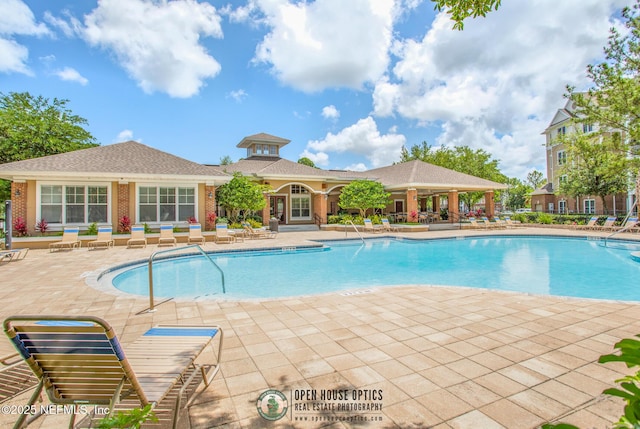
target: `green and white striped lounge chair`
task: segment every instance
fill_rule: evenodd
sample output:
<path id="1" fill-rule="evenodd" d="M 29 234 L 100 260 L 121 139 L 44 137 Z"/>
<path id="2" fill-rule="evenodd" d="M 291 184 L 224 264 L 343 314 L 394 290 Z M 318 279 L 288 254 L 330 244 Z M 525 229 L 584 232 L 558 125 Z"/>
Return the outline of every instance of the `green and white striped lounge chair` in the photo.
<path id="1" fill-rule="evenodd" d="M 4 322 L 4 330 L 18 352 L 38 379 L 38 384 L 27 406 L 33 406 L 44 389 L 52 404 L 85 406 L 98 405 L 109 410 L 107 415 L 111 415 L 115 408 L 122 409 L 142 407 L 150 404 L 154 407 L 169 395 L 176 401 L 170 418 L 175 429 L 183 397 L 189 385 L 200 375 L 207 388 L 219 370 L 223 333 L 219 326 L 192 326 L 162 325 L 152 328 L 133 343 L 123 348 L 111 326 L 105 321 L 97 317 L 43 316 L 10 316 Z M 21 415 L 14 427 L 24 427 L 40 416 Z M 201 363 L 195 360 L 209 355 L 211 362 Z M 70 428 L 74 425 L 76 414 L 71 414 Z M 174 398 L 174 389 L 180 389 Z M 217 337 L 217 347 L 213 342 Z M 202 353 L 210 347 L 210 351 Z"/>

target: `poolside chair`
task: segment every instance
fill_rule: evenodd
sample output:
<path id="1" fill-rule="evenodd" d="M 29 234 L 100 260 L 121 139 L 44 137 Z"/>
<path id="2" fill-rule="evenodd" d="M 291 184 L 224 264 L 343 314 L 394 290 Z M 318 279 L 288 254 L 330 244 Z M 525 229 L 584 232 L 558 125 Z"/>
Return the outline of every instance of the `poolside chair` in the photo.
<path id="1" fill-rule="evenodd" d="M 0 262 L 7 262 L 20 260 L 25 258 L 30 248 L 17 248 L 19 249 L 0 250 Z"/>
<path id="2" fill-rule="evenodd" d="M 483 224 L 478 223 L 478 222 L 475 217 L 469 217 L 468 219 L 471 225 L 471 227 L 476 229 L 481 228 L 487 228 L 486 224 L 482 223 Z"/>
<path id="3" fill-rule="evenodd" d="M 214 240 L 215 243 L 232 243 L 236 241 L 234 236 L 229 233 L 228 226 L 227 224 L 216 224 L 216 234 Z"/>
<path id="4" fill-rule="evenodd" d="M 4 320 L 4 331 L 39 382 L 26 407 L 32 407 L 44 389 L 52 405 L 101 405 L 111 415 L 115 409 L 143 407 L 150 403 L 154 407 L 170 394 L 176 400 L 171 419 L 176 428 L 183 397 L 191 383 L 201 378 L 207 388 L 219 370 L 223 333 L 219 326 L 156 326 L 148 331 L 124 350 L 110 325 L 102 319 L 91 316 L 74 317 L 66 316 L 14 316 Z M 27 420 L 28 415 L 22 414 L 14 427 L 22 427 L 40 416 L 36 414 Z M 69 428 L 74 426 L 76 415 L 72 412 Z M 204 357 L 209 357 L 210 362 L 203 363 Z M 217 346 L 212 343 L 217 336 Z M 173 394 L 174 388 L 181 390 Z M 210 347 L 210 352 L 202 353 Z"/>
<path id="5" fill-rule="evenodd" d="M 55 242 L 49 244 L 49 249 L 51 253 L 54 250 L 59 250 L 64 248 L 73 249 L 77 247 L 81 247 L 81 243 L 78 237 L 79 233 L 79 227 L 65 227 L 61 241 Z"/>
<path id="6" fill-rule="evenodd" d="M 500 224 L 496 222 L 492 222 L 485 216 L 481 217 L 482 224 L 484 224 L 486 228 L 500 228 L 501 226 Z"/>
<path id="7" fill-rule="evenodd" d="M 579 230 L 586 229 L 593 229 L 596 225 L 598 220 L 598 216 L 592 216 L 589 220 L 585 225 L 577 225 L 576 224 L 575 229 Z"/>
<path id="8" fill-rule="evenodd" d="M 131 226 L 131 238 L 127 242 L 127 248 L 130 248 L 132 246 L 141 246 L 146 247 L 147 243 L 147 240 L 145 236 L 145 230 L 144 226 Z"/>
<path id="9" fill-rule="evenodd" d="M 594 230 L 599 231 L 612 231 L 614 227 L 614 223 L 616 222 L 617 218 L 616 216 L 611 216 L 607 217 L 603 225 L 598 225 L 596 224 L 593 228 Z"/>
<path id="10" fill-rule="evenodd" d="M 197 243 L 201 245 L 205 245 L 206 240 L 204 236 L 202 234 L 202 228 L 200 224 L 189 224 L 189 229 L 188 244 L 191 244 L 192 242 Z"/>
<path id="11" fill-rule="evenodd" d="M 612 227 L 614 231 L 627 231 L 632 232 L 637 229 L 636 227 L 638 223 L 638 217 L 629 217 L 625 223 L 624 225 L 616 226 Z"/>
<path id="12" fill-rule="evenodd" d="M 27 390 L 36 386 L 38 381 L 33 373 L 22 359 L 18 353 L 11 353 L 0 358 L 0 404 L 11 399 Z"/>
<path id="13" fill-rule="evenodd" d="M 385 231 L 381 225 L 375 225 L 375 227 L 371 220 L 372 219 L 364 219 L 364 230 L 365 232 L 376 233 L 381 233 Z"/>
<path id="14" fill-rule="evenodd" d="M 114 241 L 112 238 L 112 227 L 108 226 L 102 226 L 98 228 L 98 232 L 96 240 L 89 242 L 88 245 L 89 249 L 94 249 L 103 246 L 108 249 L 114 245 Z"/>
<path id="15" fill-rule="evenodd" d="M 158 246 L 167 245 L 176 246 L 177 242 L 173 232 L 173 225 L 160 225 L 160 236 L 158 240 Z"/>
<path id="16" fill-rule="evenodd" d="M 245 234 L 251 239 L 264 238 L 275 238 L 278 232 L 262 229 L 254 229 L 248 222 L 242 223 Z"/>
<path id="17" fill-rule="evenodd" d="M 396 226 L 392 226 L 387 218 L 383 218 L 381 219 L 382 225 L 382 229 L 387 232 L 398 232 L 399 230 L 400 229 Z"/>

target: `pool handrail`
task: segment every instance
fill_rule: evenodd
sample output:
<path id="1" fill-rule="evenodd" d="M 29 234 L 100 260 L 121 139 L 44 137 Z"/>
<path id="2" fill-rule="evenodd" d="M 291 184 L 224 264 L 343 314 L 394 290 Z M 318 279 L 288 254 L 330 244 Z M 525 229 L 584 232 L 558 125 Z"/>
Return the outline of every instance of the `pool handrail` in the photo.
<path id="1" fill-rule="evenodd" d="M 624 226 L 620 229 L 613 232 L 604 239 L 604 247 L 607 247 L 608 241 L 611 238 L 615 235 L 619 233 L 627 231 L 629 229 L 636 227 L 636 225 L 631 225 L 625 226 L 629 218 L 632 214 L 634 210 L 637 206 L 637 201 L 635 201 L 629 210 L 623 220 L 621 224 Z"/>
<path id="2" fill-rule="evenodd" d="M 346 221 L 351 224 L 353 227 L 355 231 L 362 241 L 363 245 L 365 243 L 364 239 L 351 219 Z M 345 238 L 347 235 L 347 229 L 345 226 Z"/>
<path id="3" fill-rule="evenodd" d="M 154 307 L 153 284 L 153 274 L 152 267 L 155 256 L 159 254 L 164 253 L 191 248 L 196 248 L 207 260 L 220 272 L 222 281 L 222 288 L 223 294 L 226 294 L 225 279 L 223 271 L 198 244 L 194 244 L 181 247 L 172 248 L 170 249 L 158 250 L 151 254 L 148 261 L 149 289 L 149 294 L 150 304 L 149 311 L 155 311 Z"/>

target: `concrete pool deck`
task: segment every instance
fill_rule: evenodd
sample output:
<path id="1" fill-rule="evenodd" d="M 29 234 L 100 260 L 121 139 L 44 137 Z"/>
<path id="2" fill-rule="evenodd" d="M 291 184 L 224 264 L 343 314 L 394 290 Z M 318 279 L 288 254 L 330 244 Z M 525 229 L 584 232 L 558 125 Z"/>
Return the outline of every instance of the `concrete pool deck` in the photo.
<path id="1" fill-rule="evenodd" d="M 621 364 L 597 364 L 598 356 L 613 352 L 613 343 L 640 333 L 640 303 L 630 303 L 533 295 L 456 287 L 422 287 L 415 285 L 372 288 L 361 293 L 338 292 L 313 296 L 251 301 L 170 301 L 159 306 L 154 313 L 137 314 L 148 306 L 148 299 L 99 291 L 87 285 L 86 279 L 113 265 L 144 259 L 159 248 L 155 244 L 144 249 L 78 250 L 50 253 L 46 250 L 31 250 L 24 260 L 0 264 L 0 320 L 15 314 L 93 315 L 106 319 L 115 329 L 125 347 L 153 325 L 160 323 L 201 324 L 220 323 L 225 333 L 221 370 L 211 387 L 199 396 L 188 411 L 191 428 L 243 428 L 264 427 L 287 428 L 325 427 L 334 428 L 535 428 L 548 421 L 561 421 L 587 428 L 609 428 L 622 413 L 622 402 L 600 394 L 606 388 L 615 386 L 614 380 L 632 372 Z M 335 421 L 336 416 L 356 416 L 363 411 L 347 413 L 325 410 L 318 412 L 293 411 L 274 423 L 259 416 L 256 405 L 260 393 L 273 388 L 284 393 L 311 391 L 358 390 L 381 393 L 380 410 L 364 414 L 379 421 Z M 459 230 L 388 234 L 416 238 L 425 238 L 495 234 L 586 235 L 604 237 L 609 233 L 522 227 L 505 230 Z M 303 245 L 309 240 L 345 238 L 345 232 L 281 232 L 275 240 L 251 240 L 231 245 L 206 244 L 205 250 Z M 42 418 L 33 427 L 59 427 L 60 415 Z M 0 427 L 9 427 L 18 416 L 0 413 Z M 0 340 L 0 356 L 13 351 L 8 340 Z M 10 403 L 26 404 L 25 393 Z M 640 240 L 640 235 L 624 233 L 621 237 Z M 302 404 L 289 396 L 289 406 Z M 350 231 L 347 238 L 358 238 Z"/>

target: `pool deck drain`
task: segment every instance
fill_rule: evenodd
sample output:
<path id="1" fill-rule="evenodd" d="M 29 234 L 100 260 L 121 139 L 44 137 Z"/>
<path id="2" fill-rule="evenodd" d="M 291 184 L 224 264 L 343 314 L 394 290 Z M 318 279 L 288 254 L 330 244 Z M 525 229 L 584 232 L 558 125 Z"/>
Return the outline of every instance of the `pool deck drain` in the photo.
<path id="1" fill-rule="evenodd" d="M 156 246 L 145 249 L 115 249 L 91 253 L 85 249 L 53 253 L 33 249 L 24 260 L 0 264 L 2 278 L 0 319 L 16 314 L 89 314 L 108 319 L 126 347 L 150 327 L 160 323 L 219 323 L 225 331 L 222 369 L 212 386 L 190 406 L 188 422 L 192 428 L 234 428 L 269 427 L 389 428 L 402 427 L 466 428 L 471 427 L 533 428 L 556 419 L 590 428 L 609 428 L 622 412 L 622 403 L 601 395 L 601 391 L 615 385 L 614 380 L 630 372 L 624 365 L 596 363 L 599 356 L 613 351 L 613 343 L 640 333 L 640 304 L 632 303 L 553 297 L 468 288 L 407 286 L 374 289 L 372 293 L 353 293 L 348 298 L 338 293 L 279 299 L 240 301 L 171 301 L 159 307 L 155 313 L 135 314 L 148 305 L 148 299 L 103 293 L 86 285 L 84 275 L 151 255 Z M 287 416 L 271 424 L 257 414 L 256 400 L 267 388 L 287 392 L 295 390 L 328 390 L 350 388 L 383 392 L 381 421 L 352 423 L 340 421 L 295 422 Z M 207 243 L 206 249 L 245 249 L 271 246 L 290 247 L 308 245 L 310 239 L 344 239 L 344 232 L 283 232 L 274 240 L 253 240 L 226 246 Z M 522 228 L 494 233 L 587 236 L 581 231 L 535 228 Z M 487 231 L 453 231 L 393 234 L 410 238 L 487 235 Z M 39 427 L 60 427 L 65 415 L 46 416 Z M 16 416 L 0 414 L 0 428 L 13 424 Z M 0 356 L 12 351 L 9 340 L 0 340 Z M 28 395 L 22 395 L 11 403 L 24 404 Z M 639 239 L 638 234 L 624 234 L 630 238 Z"/>

